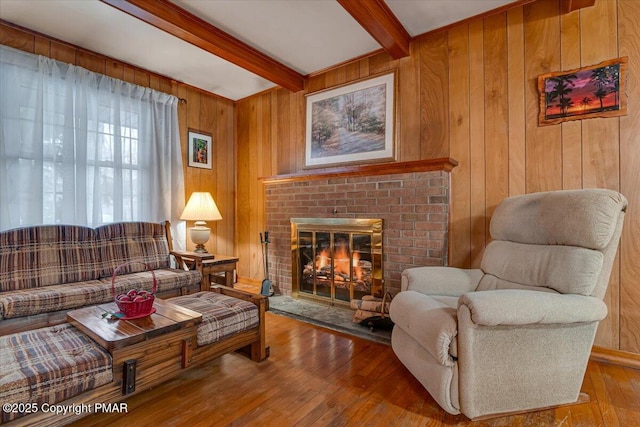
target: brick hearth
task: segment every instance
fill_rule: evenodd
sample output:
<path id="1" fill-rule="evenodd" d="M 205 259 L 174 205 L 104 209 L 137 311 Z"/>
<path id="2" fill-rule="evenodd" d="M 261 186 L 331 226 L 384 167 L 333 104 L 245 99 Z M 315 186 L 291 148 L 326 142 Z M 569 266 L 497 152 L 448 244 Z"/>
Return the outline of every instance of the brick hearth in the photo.
<path id="1" fill-rule="evenodd" d="M 292 295 L 291 218 L 382 218 L 384 222 L 383 229 L 383 260 L 385 291 L 399 292 L 401 273 L 404 269 L 416 266 L 447 265 L 447 235 L 449 216 L 449 171 L 429 171 L 391 174 L 386 175 L 322 178 L 281 182 L 277 181 L 265 182 L 266 220 L 266 230 L 270 231 L 269 267 L 274 284 L 282 295 Z"/>

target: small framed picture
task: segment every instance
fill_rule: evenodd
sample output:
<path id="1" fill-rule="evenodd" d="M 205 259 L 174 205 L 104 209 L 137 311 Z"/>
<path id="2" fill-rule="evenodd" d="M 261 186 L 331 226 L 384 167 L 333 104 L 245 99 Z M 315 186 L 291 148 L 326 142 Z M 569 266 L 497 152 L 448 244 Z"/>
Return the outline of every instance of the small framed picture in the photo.
<path id="1" fill-rule="evenodd" d="M 188 166 L 207 169 L 212 169 L 212 135 L 195 130 L 189 129 L 188 134 Z"/>

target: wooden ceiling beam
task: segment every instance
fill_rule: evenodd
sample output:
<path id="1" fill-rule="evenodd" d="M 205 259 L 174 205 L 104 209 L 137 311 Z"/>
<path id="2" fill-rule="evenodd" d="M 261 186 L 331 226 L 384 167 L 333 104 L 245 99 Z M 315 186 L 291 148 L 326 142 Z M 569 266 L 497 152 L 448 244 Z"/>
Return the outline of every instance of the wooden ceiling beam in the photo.
<path id="1" fill-rule="evenodd" d="M 287 89 L 296 92 L 304 89 L 304 76 L 292 69 L 183 9 L 167 0 L 100 0 L 111 6 L 215 55 Z"/>
<path id="2" fill-rule="evenodd" d="M 566 14 L 571 12 L 582 8 L 594 6 L 595 4 L 595 0 L 562 0 L 561 5 L 562 14 Z"/>
<path id="3" fill-rule="evenodd" d="M 336 0 L 394 59 L 399 59 L 403 57 L 409 56 L 411 36 L 383 0 Z"/>

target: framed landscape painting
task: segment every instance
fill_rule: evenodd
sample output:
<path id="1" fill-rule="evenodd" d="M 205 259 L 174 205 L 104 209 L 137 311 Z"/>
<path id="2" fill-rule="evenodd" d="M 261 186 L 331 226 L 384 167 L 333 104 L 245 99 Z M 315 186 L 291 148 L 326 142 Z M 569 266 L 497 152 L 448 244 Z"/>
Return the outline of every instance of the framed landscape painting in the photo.
<path id="1" fill-rule="evenodd" d="M 320 92 L 306 95 L 306 142 L 305 167 L 315 167 L 346 163 L 390 160 L 394 158 L 394 113 L 395 73 L 390 73 Z"/>
<path id="2" fill-rule="evenodd" d="M 549 125 L 571 120 L 576 120 L 599 117 L 607 117 L 627 115 L 626 79 L 627 57 L 607 61 L 594 65 L 568 71 L 547 73 L 538 76 L 538 88 L 540 99 L 539 125 Z"/>
<path id="3" fill-rule="evenodd" d="M 193 167 L 209 169 L 212 169 L 212 139 L 211 135 L 195 130 L 189 129 L 188 134 L 188 166 Z"/>

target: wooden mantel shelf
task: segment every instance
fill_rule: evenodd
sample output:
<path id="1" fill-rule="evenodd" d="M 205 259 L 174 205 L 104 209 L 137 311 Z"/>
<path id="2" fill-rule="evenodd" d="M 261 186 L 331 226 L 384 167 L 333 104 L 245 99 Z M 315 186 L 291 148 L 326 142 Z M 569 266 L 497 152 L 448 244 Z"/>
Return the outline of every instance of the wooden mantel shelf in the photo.
<path id="1" fill-rule="evenodd" d="M 450 158 L 438 158 L 433 159 L 402 162 L 384 163 L 364 165 L 354 165 L 310 170 L 302 172 L 290 174 L 285 174 L 268 177 L 262 177 L 258 179 L 266 184 L 270 184 L 299 181 L 303 181 L 326 178 L 335 178 L 359 176 L 368 176 L 417 172 L 436 171 L 444 171 L 449 172 L 459 163 L 455 160 Z"/>

